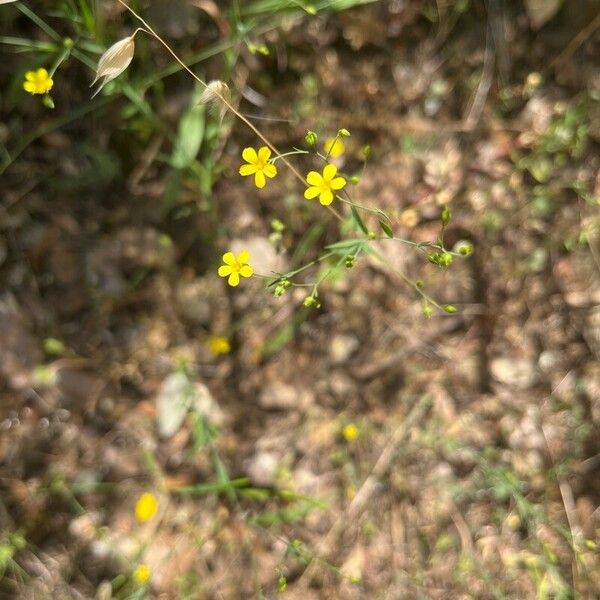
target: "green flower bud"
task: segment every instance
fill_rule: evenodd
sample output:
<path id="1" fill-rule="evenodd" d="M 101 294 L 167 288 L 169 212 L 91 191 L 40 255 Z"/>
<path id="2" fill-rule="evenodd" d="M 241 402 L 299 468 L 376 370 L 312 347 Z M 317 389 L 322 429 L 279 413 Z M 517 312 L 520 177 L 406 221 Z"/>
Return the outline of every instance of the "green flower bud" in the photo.
<path id="1" fill-rule="evenodd" d="M 465 240 L 461 240 L 455 244 L 454 248 L 454 252 L 455 252 L 463 256 L 467 256 L 473 253 L 474 248 L 471 242 Z"/>
<path id="2" fill-rule="evenodd" d="M 366 146 L 362 147 L 361 152 L 362 157 L 366 160 L 367 159 L 371 156 L 372 150 L 372 149 L 371 145 L 364 145 Z"/>
<path id="3" fill-rule="evenodd" d="M 49 94 L 45 94 L 42 99 L 42 103 L 46 108 L 53 109 L 56 107 L 52 98 Z"/>
<path id="4" fill-rule="evenodd" d="M 450 304 L 448 304 L 444 306 L 444 309 L 446 313 L 452 314 L 457 312 L 457 310 L 455 306 Z"/>
<path id="5" fill-rule="evenodd" d="M 345 264 L 346 268 L 351 268 L 353 267 L 355 263 L 356 257 L 352 255 L 349 255 L 345 257 Z"/>
<path id="6" fill-rule="evenodd" d="M 451 218 L 452 214 L 450 208 L 446 206 L 443 210 L 440 216 L 441 221 L 444 226 L 446 226 L 449 222 Z"/>
<path id="7" fill-rule="evenodd" d="M 287 580 L 285 576 L 284 575 L 280 575 L 278 579 L 278 592 L 281 593 L 285 592 L 287 588 Z"/>
<path id="8" fill-rule="evenodd" d="M 303 305 L 308 308 L 320 308 L 320 303 L 316 298 L 316 297 L 311 295 L 306 297 L 303 302 Z"/>
<path id="9" fill-rule="evenodd" d="M 350 177 L 350 182 L 352 185 L 356 185 L 359 183 L 360 179 L 358 176 L 354 176 Z"/>
<path id="10" fill-rule="evenodd" d="M 278 233 L 282 233 L 286 228 L 286 226 L 283 222 L 276 218 L 271 220 L 271 226 L 272 230 Z"/>
<path id="11" fill-rule="evenodd" d="M 426 318 L 430 318 L 433 314 L 433 308 L 429 305 L 425 305 L 422 310 L 423 314 Z"/>
<path id="12" fill-rule="evenodd" d="M 351 135 L 349 131 L 347 129 L 343 128 L 341 129 L 339 129 L 337 133 L 337 136 L 342 137 L 348 137 Z"/>
<path id="13" fill-rule="evenodd" d="M 318 138 L 317 134 L 313 131 L 310 130 L 306 132 L 305 137 L 305 141 L 308 146 L 313 146 L 317 143 L 318 139 Z"/>

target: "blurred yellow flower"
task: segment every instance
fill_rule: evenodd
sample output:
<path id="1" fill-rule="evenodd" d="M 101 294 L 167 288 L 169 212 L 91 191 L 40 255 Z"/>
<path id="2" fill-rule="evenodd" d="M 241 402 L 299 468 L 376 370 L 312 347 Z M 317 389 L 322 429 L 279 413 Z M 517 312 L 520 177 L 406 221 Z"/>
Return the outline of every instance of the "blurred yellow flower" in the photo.
<path id="1" fill-rule="evenodd" d="M 342 431 L 343 437 L 348 442 L 354 441 L 358 437 L 359 433 L 359 429 L 354 423 L 350 423 L 345 426 Z"/>
<path id="2" fill-rule="evenodd" d="M 254 175 L 254 180 L 256 187 L 260 189 L 265 187 L 266 181 L 265 176 L 269 178 L 274 178 L 277 173 L 277 169 L 275 165 L 268 162 L 271 155 L 271 151 L 267 146 L 263 146 L 257 152 L 251 147 L 245 148 L 242 153 L 242 158 L 249 164 L 244 164 L 240 166 L 239 171 L 240 175 L 245 176 Z"/>
<path id="3" fill-rule="evenodd" d="M 133 573 L 133 578 L 136 583 L 143 585 L 147 583 L 150 579 L 151 575 L 151 571 L 150 567 L 146 564 L 140 564 Z"/>
<path id="4" fill-rule="evenodd" d="M 23 89 L 32 95 L 39 94 L 46 94 L 53 88 L 53 80 L 49 75 L 47 70 L 43 68 L 40 68 L 35 71 L 28 71 L 25 75 L 25 80 L 23 83 Z"/>
<path id="5" fill-rule="evenodd" d="M 345 150 L 345 146 L 341 139 L 337 138 L 328 138 L 325 142 L 323 147 L 325 152 L 328 156 L 332 158 L 336 158 L 344 154 Z"/>
<path id="6" fill-rule="evenodd" d="M 158 509 L 158 501 L 155 495 L 151 493 L 144 493 L 138 499 L 135 506 L 135 516 L 139 523 L 144 523 L 152 519 L 155 515 Z"/>
<path id="7" fill-rule="evenodd" d="M 228 284 L 233 287 L 238 286 L 240 279 L 240 275 L 245 278 L 248 278 L 252 276 L 254 272 L 252 267 L 248 263 L 250 256 L 249 252 L 244 250 L 239 253 L 238 257 L 235 256 L 233 252 L 226 252 L 222 258 L 224 265 L 219 267 L 218 272 L 219 276 L 224 277 L 228 277 Z"/>
<path id="8" fill-rule="evenodd" d="M 325 206 L 331 204 L 334 198 L 334 192 L 342 189 L 346 184 L 346 180 L 342 177 L 336 177 L 337 169 L 335 165 L 329 164 L 324 167 L 322 174 L 312 171 L 307 174 L 306 181 L 309 185 L 304 193 L 304 197 L 310 200 L 319 196 L 320 203 Z"/>
<path id="9" fill-rule="evenodd" d="M 231 350 L 231 345 L 229 340 L 227 337 L 219 336 L 214 336 L 209 339 L 209 348 L 213 355 L 218 356 L 222 354 L 228 354 Z"/>

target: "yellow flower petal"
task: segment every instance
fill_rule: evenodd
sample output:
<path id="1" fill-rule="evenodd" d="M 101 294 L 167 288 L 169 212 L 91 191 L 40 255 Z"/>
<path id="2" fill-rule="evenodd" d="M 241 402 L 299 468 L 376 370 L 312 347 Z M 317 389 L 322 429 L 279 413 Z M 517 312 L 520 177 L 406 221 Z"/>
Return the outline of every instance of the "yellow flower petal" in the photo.
<path id="1" fill-rule="evenodd" d="M 319 200 L 321 204 L 325 206 L 331 204 L 333 200 L 333 194 L 331 190 L 327 189 L 328 190 L 323 190 L 320 194 Z"/>
<path id="2" fill-rule="evenodd" d="M 242 277 L 248 278 L 252 276 L 254 272 L 252 267 L 251 266 L 246 264 L 241 267 L 239 272 Z"/>
<path id="3" fill-rule="evenodd" d="M 143 585 L 147 583 L 150 579 L 151 575 L 151 571 L 149 566 L 145 564 L 140 564 L 133 573 L 133 578 L 136 583 Z"/>
<path id="4" fill-rule="evenodd" d="M 219 276 L 224 277 L 225 277 L 229 275 L 233 272 L 233 268 L 227 265 L 223 265 L 219 267 L 218 272 Z"/>
<path id="5" fill-rule="evenodd" d="M 328 183 L 334 178 L 337 172 L 337 168 L 336 166 L 332 164 L 327 164 L 323 170 L 323 180 Z"/>
<path id="6" fill-rule="evenodd" d="M 243 164 L 239 169 L 239 174 L 242 176 L 248 176 L 253 174 L 257 172 L 257 167 L 253 164 Z"/>
<path id="7" fill-rule="evenodd" d="M 324 152 L 334 159 L 344 154 L 345 150 L 345 146 L 343 142 L 338 138 L 328 138 L 324 144 Z"/>
<path id="8" fill-rule="evenodd" d="M 243 150 L 242 154 L 242 158 L 247 162 L 253 164 L 257 162 L 258 161 L 258 157 L 256 152 L 254 148 L 248 147 Z"/>
<path id="9" fill-rule="evenodd" d="M 229 277 L 228 282 L 229 286 L 235 287 L 238 285 L 240 280 L 238 272 L 232 272 Z"/>
<path id="10" fill-rule="evenodd" d="M 227 265 L 234 265 L 236 261 L 236 258 L 233 252 L 226 252 L 223 256 L 222 258 L 223 262 Z"/>
<path id="11" fill-rule="evenodd" d="M 265 187 L 266 183 L 265 175 L 264 174 L 262 170 L 258 170 L 255 174 L 255 184 L 257 188 L 261 189 Z"/>
<path id="12" fill-rule="evenodd" d="M 277 173 L 277 169 L 275 165 L 271 164 L 267 164 L 263 169 L 263 173 L 268 177 L 270 178 L 274 178 L 275 177 Z"/>
<path id="13" fill-rule="evenodd" d="M 271 155 L 271 149 L 266 146 L 262 146 L 258 151 L 258 158 L 263 164 L 267 162 L 269 159 Z"/>
<path id="14" fill-rule="evenodd" d="M 139 498 L 135 506 L 135 515 L 137 520 L 141 523 L 151 520 L 155 515 L 158 509 L 158 499 L 151 493 L 144 493 Z"/>
<path id="15" fill-rule="evenodd" d="M 209 339 L 208 343 L 211 353 L 216 356 L 229 353 L 231 350 L 231 346 L 230 342 L 228 338 L 223 336 L 214 336 Z"/>
<path id="16" fill-rule="evenodd" d="M 330 186 L 332 190 L 341 190 L 346 184 L 346 180 L 342 177 L 336 177 L 330 182 Z"/>
<path id="17" fill-rule="evenodd" d="M 304 192 L 304 196 L 305 198 L 310 200 L 316 198 L 321 192 L 320 188 L 316 187 L 308 187 Z"/>
<path id="18" fill-rule="evenodd" d="M 316 171 L 312 171 L 307 174 L 306 179 L 306 180 L 309 185 L 316 186 L 320 186 L 322 183 L 323 179 L 321 175 L 317 172 Z"/>
<path id="19" fill-rule="evenodd" d="M 36 89 L 36 85 L 33 82 L 29 81 L 25 81 L 23 85 L 24 90 L 29 93 L 34 94 Z"/>
<path id="20" fill-rule="evenodd" d="M 245 250 L 243 250 L 239 253 L 238 258 L 238 262 L 242 264 L 246 263 L 250 260 L 250 255 L 249 251 Z"/>
<path id="21" fill-rule="evenodd" d="M 26 80 L 31 82 L 34 81 L 34 80 L 36 76 L 36 72 L 34 71 L 28 71 L 27 73 L 26 71 L 25 78 Z"/>
<path id="22" fill-rule="evenodd" d="M 48 71 L 44 68 L 39 68 L 36 73 L 37 77 L 40 79 L 44 79 L 44 80 L 49 78 L 48 73 Z"/>

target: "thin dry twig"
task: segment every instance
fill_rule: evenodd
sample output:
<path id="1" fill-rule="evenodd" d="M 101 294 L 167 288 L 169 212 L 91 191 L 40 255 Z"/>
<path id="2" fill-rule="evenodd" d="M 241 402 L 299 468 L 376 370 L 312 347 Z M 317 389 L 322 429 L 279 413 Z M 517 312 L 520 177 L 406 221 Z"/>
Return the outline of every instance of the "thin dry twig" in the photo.
<path id="1" fill-rule="evenodd" d="M 384 478 L 392 463 L 400 445 L 405 439 L 413 428 L 422 420 L 432 403 L 431 396 L 425 395 L 418 400 L 406 418 L 395 430 L 377 460 L 370 473 L 345 511 L 335 522 L 314 554 L 319 560 L 312 560 L 298 580 L 298 587 L 308 587 L 316 576 L 319 562 L 332 560 L 338 549 L 343 533 L 355 529 L 361 516 L 372 499 L 379 482 Z"/>

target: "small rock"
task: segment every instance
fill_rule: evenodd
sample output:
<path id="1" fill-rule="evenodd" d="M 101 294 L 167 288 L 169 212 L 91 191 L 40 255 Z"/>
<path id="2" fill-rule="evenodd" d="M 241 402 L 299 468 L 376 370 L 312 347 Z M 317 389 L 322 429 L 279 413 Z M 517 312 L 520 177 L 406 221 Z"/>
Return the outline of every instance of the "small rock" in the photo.
<path id="1" fill-rule="evenodd" d="M 274 485 L 278 461 L 276 456 L 271 452 L 261 451 L 246 461 L 244 465 L 247 473 L 252 480 L 253 484 L 266 487 Z"/>
<path id="2" fill-rule="evenodd" d="M 214 399 L 210 391 L 203 383 L 193 382 L 181 371 L 170 375 L 164 380 L 156 397 L 157 421 L 159 435 L 163 438 L 170 438 L 179 430 L 190 408 L 194 407 L 196 411 L 214 425 L 222 425 L 224 420 L 224 414 Z"/>
<path id="3" fill-rule="evenodd" d="M 494 378 L 501 383 L 523 390 L 531 388 L 536 383 L 538 378 L 534 364 L 530 361 L 526 359 L 514 359 L 507 357 L 503 357 L 492 360 L 491 365 L 491 372 Z"/>
<path id="4" fill-rule="evenodd" d="M 227 299 L 223 296 L 221 283 L 218 279 L 211 275 L 210 277 L 187 280 L 182 280 L 178 282 L 175 290 L 175 298 L 178 311 L 184 319 L 193 324 L 200 325 L 208 325 L 212 323 L 218 310 L 227 309 Z"/>
<path id="5" fill-rule="evenodd" d="M 274 382 L 264 387 L 259 397 L 259 404 L 263 409 L 278 410 L 305 410 L 314 403 L 314 396 L 310 391 L 302 389 L 298 389 L 290 385 L 280 382 Z"/>
<path id="6" fill-rule="evenodd" d="M 360 343 L 358 339 L 352 335 L 339 334 L 334 336 L 330 343 L 329 352 L 330 358 L 332 363 L 338 365 L 345 363 L 359 347 Z"/>
<path id="7" fill-rule="evenodd" d="M 249 263 L 253 268 L 255 272 L 268 275 L 274 272 L 285 272 L 287 268 L 285 257 L 277 253 L 273 245 L 264 237 L 255 236 L 245 239 L 239 239 L 231 241 L 231 249 L 236 255 L 243 250 L 249 251 L 250 255 Z"/>

